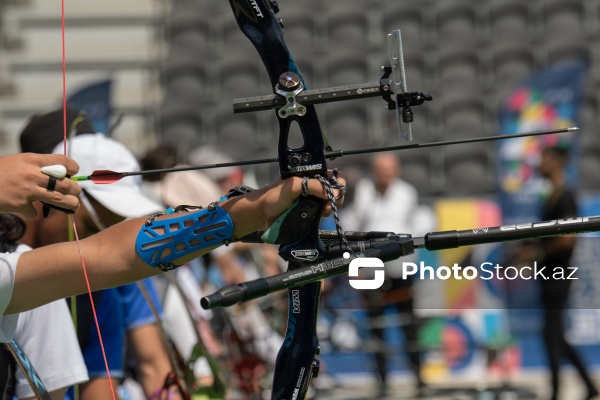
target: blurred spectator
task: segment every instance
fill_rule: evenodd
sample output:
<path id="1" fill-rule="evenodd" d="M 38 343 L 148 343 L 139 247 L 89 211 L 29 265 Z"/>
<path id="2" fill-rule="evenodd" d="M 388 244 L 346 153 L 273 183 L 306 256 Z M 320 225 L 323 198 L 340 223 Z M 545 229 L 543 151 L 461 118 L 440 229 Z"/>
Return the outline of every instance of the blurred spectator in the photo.
<path id="1" fill-rule="evenodd" d="M 551 374 L 552 400 L 558 399 L 559 391 L 559 372 L 561 359 L 565 356 L 570 360 L 577 370 L 587 389 L 586 399 L 596 398 L 599 394 L 587 371 L 584 363 L 574 348 L 565 340 L 565 330 L 563 322 L 563 312 L 566 307 L 572 280 L 562 279 L 555 279 L 557 273 L 563 272 L 562 276 L 566 278 L 569 274 L 569 267 L 576 241 L 576 235 L 565 235 L 540 239 L 541 260 L 540 265 L 546 268 L 545 275 L 548 279 L 540 279 L 542 302 L 544 309 L 544 322 L 543 333 Z M 572 218 L 578 215 L 576 194 L 568 185 L 565 174 L 565 168 L 568 157 L 568 150 L 561 147 L 550 147 L 543 150 L 538 168 L 540 174 L 551 182 L 552 190 L 545 202 L 542 211 L 542 220 L 551 220 Z"/>
<path id="2" fill-rule="evenodd" d="M 69 311 L 64 301 L 58 300 L 26 312 L 21 313 L 17 323 L 14 338 L 21 347 L 43 382 L 52 399 L 58 399 L 63 398 L 68 387 L 88 380 L 87 370 L 80 349 L 76 342 L 76 334 L 72 324 Z M 13 396 L 19 399 L 34 399 L 34 392 L 21 369 L 16 367 L 10 354 L 4 354 L 8 359 L 2 359 L 4 369 L 8 368 L 10 372 L 5 377 L 8 382 L 0 382 L 0 390 L 4 395 Z M 25 231 L 25 225 L 16 215 L 0 213 L 0 252 L 28 251 L 28 246 L 16 244 Z"/>
<path id="3" fill-rule="evenodd" d="M 203 172 L 217 183 L 221 189 L 221 194 L 225 194 L 233 187 L 243 184 L 244 180 L 244 170 L 240 167 L 225 167 L 223 168 L 216 168 L 203 170 Z M 204 146 L 193 150 L 189 155 L 189 160 L 192 165 L 217 164 L 234 162 L 234 160 L 218 151 L 214 148 L 210 146 Z"/>
<path id="4" fill-rule="evenodd" d="M 283 338 L 271 328 L 268 320 L 255 302 L 238 305 L 226 310 L 210 311 L 203 310 L 198 307 L 200 298 L 208 293 L 205 282 L 208 278 L 204 265 L 200 265 L 197 259 L 177 269 L 177 283 L 185 297 L 184 302 L 195 304 L 191 310 L 199 332 L 195 334 L 188 323 L 173 317 L 178 311 L 171 304 L 165 305 L 168 310 L 169 330 L 176 332 L 178 337 L 173 339 L 184 357 L 188 357 L 194 344 L 200 339 L 213 349 L 212 355 L 226 354 L 228 369 L 237 375 L 237 383 L 233 385 L 247 395 L 254 392 L 267 369 L 266 362 L 272 366 Z M 154 183 L 153 187 L 158 196 L 169 206 L 173 207 L 184 204 L 204 207 L 221 197 L 228 189 L 229 184 L 237 186 L 242 183 L 243 174 L 238 174 L 234 177 L 229 177 L 230 168 L 228 174 L 217 174 L 221 179 L 222 188 L 206 174 L 200 171 L 187 171 L 174 174 L 168 174 L 160 181 Z M 234 284 L 258 277 L 262 266 L 270 274 L 281 272 L 277 262 L 278 258 L 275 248 L 270 246 L 236 243 L 212 251 L 209 263 L 217 264 L 218 274 L 209 274 L 213 279 L 218 275 L 217 285 Z M 206 366 L 196 368 L 195 375 L 198 380 L 208 384 L 208 371 Z M 209 328 L 209 321 L 214 325 L 221 324 L 216 336 Z M 171 289 L 166 300 L 170 303 L 176 301 Z M 197 160 L 198 163 L 215 163 L 214 155 L 207 161 Z M 190 285 L 189 277 L 196 276 L 196 285 Z M 216 337 L 222 342 L 220 347 L 215 341 Z M 261 265 L 253 264 L 256 258 Z"/>
<path id="5" fill-rule="evenodd" d="M 414 219 L 418 204 L 418 195 L 416 189 L 408 183 L 400 179 L 400 162 L 392 153 L 380 153 L 372 159 L 371 169 L 372 177 L 363 179 L 357 183 L 353 202 L 344 212 L 342 222 L 344 229 L 352 231 L 381 231 L 403 233 L 414 233 Z M 420 372 L 421 361 L 417 341 L 417 319 L 414 312 L 412 285 L 412 280 L 401 279 L 401 259 L 386 263 L 386 281 L 380 290 L 361 290 L 367 310 L 371 327 L 371 332 L 377 340 L 375 352 L 376 365 L 381 394 L 386 393 L 388 371 L 386 359 L 386 350 L 382 320 L 385 306 L 392 305 L 397 310 L 405 340 L 405 346 L 410 362 L 409 366 L 416 378 L 419 391 L 425 387 Z"/>
<path id="6" fill-rule="evenodd" d="M 144 157 L 140 161 L 141 170 L 151 170 L 171 168 L 177 164 L 177 156 L 175 150 L 165 144 L 160 144 L 147 152 Z M 150 182 L 158 182 L 164 178 L 165 174 L 149 174 L 143 176 L 143 179 Z"/>

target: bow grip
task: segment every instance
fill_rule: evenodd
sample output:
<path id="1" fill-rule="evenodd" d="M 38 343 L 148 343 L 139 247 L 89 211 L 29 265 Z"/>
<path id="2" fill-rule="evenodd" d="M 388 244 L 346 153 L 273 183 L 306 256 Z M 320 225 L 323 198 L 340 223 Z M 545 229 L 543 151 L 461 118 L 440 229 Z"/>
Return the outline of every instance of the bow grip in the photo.
<path id="1" fill-rule="evenodd" d="M 261 242 L 272 244 L 277 244 L 294 243 L 301 239 L 304 234 L 312 228 L 314 224 L 314 220 L 320 217 L 322 206 L 321 200 L 312 196 L 310 197 L 303 197 L 296 199 L 292 205 L 280 216 L 271 224 L 261 237 Z"/>

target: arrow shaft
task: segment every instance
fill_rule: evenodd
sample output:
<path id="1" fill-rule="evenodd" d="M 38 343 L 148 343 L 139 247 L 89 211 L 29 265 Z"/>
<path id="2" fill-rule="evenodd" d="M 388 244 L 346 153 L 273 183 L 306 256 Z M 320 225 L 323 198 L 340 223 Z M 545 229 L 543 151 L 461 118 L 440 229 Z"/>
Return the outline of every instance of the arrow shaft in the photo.
<path id="1" fill-rule="evenodd" d="M 403 145 L 356 150 L 338 150 L 325 153 L 325 157 L 332 160 L 343 156 L 365 154 L 421 148 L 438 147 L 452 145 L 500 140 L 538 136 L 552 134 L 574 132 L 580 129 L 575 127 L 568 128 L 529 132 L 506 135 L 500 135 L 458 140 L 423 143 L 416 143 Z M 71 178 L 72 180 L 81 181 L 93 180 L 94 178 L 115 177 L 115 181 L 127 176 L 147 175 L 176 172 L 219 168 L 254 165 L 279 162 L 279 157 L 236 162 L 222 163 L 159 169 L 140 171 L 106 173 L 94 174 L 87 176 L 76 176 Z"/>
<path id="2" fill-rule="evenodd" d="M 392 151 L 420 148 L 436 147 L 460 144 L 491 141 L 510 139 L 517 138 L 538 136 L 552 134 L 574 132 L 580 129 L 579 128 L 573 127 L 568 128 L 542 131 L 528 132 L 515 134 L 490 136 L 484 137 L 458 140 L 423 143 L 419 143 L 386 147 L 381 147 L 368 149 L 345 151 L 335 151 L 327 153 L 326 154 L 329 159 L 331 154 L 334 158 L 346 155 L 355 155 L 373 153 L 377 152 Z"/>

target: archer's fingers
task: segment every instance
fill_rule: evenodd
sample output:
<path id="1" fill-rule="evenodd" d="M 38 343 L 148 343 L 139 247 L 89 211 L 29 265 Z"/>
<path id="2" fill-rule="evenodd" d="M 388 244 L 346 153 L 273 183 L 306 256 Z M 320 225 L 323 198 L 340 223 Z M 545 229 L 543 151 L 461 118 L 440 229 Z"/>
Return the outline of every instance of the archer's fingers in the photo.
<path id="1" fill-rule="evenodd" d="M 326 203 L 323 208 L 322 213 L 322 215 L 323 217 L 327 217 L 331 215 L 333 211 L 333 210 L 330 203 Z"/>
<path id="2" fill-rule="evenodd" d="M 79 206 L 79 196 L 81 192 L 80 186 L 75 182 L 65 176 L 65 172 L 68 177 L 72 174 L 76 174 L 79 168 L 76 162 L 63 155 L 58 155 L 42 155 L 38 161 L 43 164 L 48 163 L 55 163 L 43 165 L 40 170 L 41 178 L 36 173 L 37 183 L 37 192 L 34 199 L 64 210 L 76 211 Z M 44 167 L 56 167 L 43 172 Z M 64 167 L 61 172 L 59 167 Z"/>
<path id="3" fill-rule="evenodd" d="M 69 195 L 79 197 L 82 190 L 80 186 L 74 181 L 68 178 L 64 178 L 62 179 L 58 179 L 55 186 L 55 191 L 63 194 L 64 195 Z"/>
<path id="4" fill-rule="evenodd" d="M 36 186 L 38 187 L 35 194 L 36 198 L 44 198 L 44 202 L 48 197 L 48 193 L 57 192 L 65 195 L 69 195 L 77 197 L 81 194 L 81 188 L 78 183 L 68 178 L 56 179 L 45 174 L 40 171 L 38 174 L 37 172 L 30 178 L 36 181 L 35 182 Z M 55 181 L 54 187 L 51 191 L 49 189 L 51 179 Z"/>
<path id="5" fill-rule="evenodd" d="M 58 191 L 48 191 L 47 189 L 43 192 L 41 192 L 39 196 L 36 196 L 35 200 L 43 202 L 60 208 L 72 211 L 76 211 L 79 207 L 80 203 L 79 199 L 76 195 L 68 194 L 64 194 Z"/>
<path id="6" fill-rule="evenodd" d="M 27 155 L 32 165 L 27 169 L 28 173 L 24 178 L 29 181 L 33 181 L 39 188 L 47 189 L 49 185 L 49 174 L 42 172 L 42 169 L 50 167 L 65 167 L 67 176 L 73 176 L 78 172 L 79 168 L 78 164 L 72 159 L 63 155 L 57 154 L 48 154 L 50 155 L 28 153 Z M 65 194 L 78 196 L 81 190 L 76 182 L 69 179 L 65 179 L 62 175 L 54 175 L 56 179 L 56 184 L 53 190 L 55 190 Z"/>
<path id="7" fill-rule="evenodd" d="M 329 170 L 328 173 L 328 180 L 332 183 L 333 187 L 333 191 L 336 202 L 335 202 L 338 207 L 342 205 L 344 201 L 347 188 L 346 187 L 346 179 L 344 173 L 340 171 L 336 170 Z"/>
<path id="8" fill-rule="evenodd" d="M 57 179 L 44 173 L 41 170 L 37 171 L 31 171 L 28 178 L 34 181 L 37 187 L 34 195 L 37 200 L 47 201 L 51 197 L 51 193 L 55 192 L 60 193 L 66 196 L 73 196 L 77 197 L 81 194 L 81 189 L 78 183 L 68 178 L 63 178 Z M 52 188 L 51 186 L 50 180 L 54 180 L 54 184 Z M 78 165 L 77 168 L 71 170 L 78 171 Z M 55 165 L 63 165 L 61 164 L 52 164 Z M 62 156 L 61 157 L 66 159 L 66 157 Z"/>
<path id="9" fill-rule="evenodd" d="M 346 185 L 346 179 L 345 175 L 342 171 L 336 170 L 328 170 L 327 173 L 327 177 L 330 181 L 334 178 L 338 180 L 341 184 Z"/>
<path id="10" fill-rule="evenodd" d="M 331 171 L 328 171 L 328 179 L 332 185 L 332 190 L 336 201 L 336 205 L 343 205 L 344 196 L 346 191 L 346 180 L 340 172 L 336 174 Z M 308 194 L 327 200 L 329 199 L 326 191 L 322 183 L 317 179 L 308 179 L 307 186 Z"/>

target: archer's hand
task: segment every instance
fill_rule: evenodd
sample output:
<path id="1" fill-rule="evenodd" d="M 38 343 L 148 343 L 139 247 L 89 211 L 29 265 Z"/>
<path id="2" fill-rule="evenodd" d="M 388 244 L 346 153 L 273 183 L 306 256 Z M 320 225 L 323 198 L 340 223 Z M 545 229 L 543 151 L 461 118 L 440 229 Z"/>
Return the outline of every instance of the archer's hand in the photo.
<path id="1" fill-rule="evenodd" d="M 34 218 L 37 214 L 36 210 L 32 203 L 36 201 L 40 201 L 66 209 L 75 211 L 79 206 L 79 196 L 81 189 L 77 183 L 67 178 L 57 179 L 53 192 L 48 190 L 49 176 L 41 172 L 42 167 L 53 165 L 62 165 L 66 167 L 68 175 L 75 175 L 79 169 L 77 163 L 68 157 L 61 155 L 45 155 L 29 153 L 0 156 L 0 183 L 2 187 L 0 194 L 0 211 L 20 214 L 27 218 Z"/>
<path id="2" fill-rule="evenodd" d="M 303 178 L 299 177 L 293 177 L 286 179 L 280 180 L 266 187 L 228 200 L 220 205 L 228 213 L 234 222 L 234 237 L 239 238 L 256 231 L 266 229 L 285 211 L 292 206 L 292 202 L 302 194 Z M 323 199 L 328 199 L 327 194 L 321 182 L 316 179 L 309 179 L 307 183 L 307 194 Z M 343 190 L 333 189 L 333 196 L 339 198 L 336 202 L 336 206 L 343 204 Z M 327 215 L 333 211 L 331 206 L 328 202 L 323 209 L 323 214 Z M 341 184 L 345 185 L 346 181 L 342 175 L 337 178 Z M 328 180 L 332 174 L 328 171 Z"/>
<path id="3" fill-rule="evenodd" d="M 295 199 L 299 197 L 302 193 L 302 185 L 303 179 L 300 177 L 294 177 L 276 182 L 267 188 L 267 192 L 263 199 L 263 212 L 268 226 L 278 217 L 291 206 Z M 307 187 L 309 195 L 328 200 L 327 194 L 321 182 L 316 179 L 309 179 Z M 345 192 L 339 189 L 333 189 L 333 194 L 335 198 L 340 198 L 335 201 L 336 206 L 341 206 L 343 203 Z M 330 203 L 326 202 L 323 211 L 323 215 L 327 216 L 333 211 Z M 345 186 L 347 182 L 341 172 L 338 176 L 338 181 Z M 332 171 L 328 171 L 327 179 L 331 180 Z"/>

